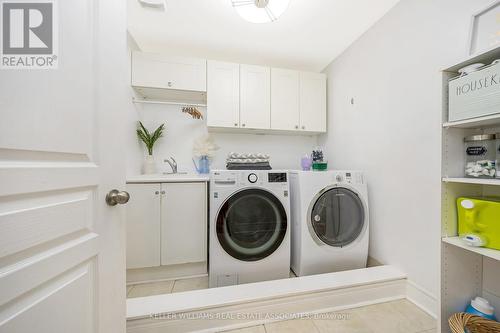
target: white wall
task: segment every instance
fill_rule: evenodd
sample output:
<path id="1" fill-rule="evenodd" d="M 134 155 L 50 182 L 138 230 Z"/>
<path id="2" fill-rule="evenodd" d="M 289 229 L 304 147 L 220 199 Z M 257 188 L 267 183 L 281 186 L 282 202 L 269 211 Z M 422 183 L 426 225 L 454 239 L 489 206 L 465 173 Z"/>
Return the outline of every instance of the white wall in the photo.
<path id="1" fill-rule="evenodd" d="M 465 56 L 471 14 L 491 3 L 491 0 L 403 0 L 339 57 L 330 64 L 325 71 L 329 79 L 328 98 L 329 111 L 328 134 L 319 140 L 326 147 L 335 168 L 364 170 L 368 181 L 371 216 L 371 236 L 370 255 L 380 262 L 398 266 L 408 273 L 410 280 L 436 298 L 438 291 L 439 277 L 440 191 L 441 127 L 441 82 L 440 69 Z M 350 98 L 354 98 L 354 105 L 350 104 Z"/>
<path id="2" fill-rule="evenodd" d="M 158 142 L 154 152 L 160 172 L 171 171 L 169 166 L 163 163 L 163 159 L 172 156 L 177 160 L 179 171 L 194 172 L 192 149 L 194 140 L 207 132 L 206 121 L 192 119 L 189 115 L 182 113 L 179 106 L 137 104 L 134 112 L 127 115 L 129 134 L 126 139 L 126 143 L 129 148 L 127 154 L 128 163 L 127 172 L 128 176 L 140 174 L 141 165 L 146 152 L 144 147 L 136 137 L 135 130 L 138 120 L 142 120 L 144 125 L 150 129 L 154 129 L 162 123 L 166 123 L 166 132 L 164 137 Z M 213 133 L 212 136 L 220 148 L 210 167 L 214 169 L 225 169 L 225 158 L 230 151 L 243 152 L 263 152 L 271 155 L 271 166 L 275 169 L 299 169 L 301 156 L 311 151 L 317 144 L 317 137 L 305 136 L 265 135 Z M 205 113 L 206 108 L 199 108 L 200 112 Z"/>

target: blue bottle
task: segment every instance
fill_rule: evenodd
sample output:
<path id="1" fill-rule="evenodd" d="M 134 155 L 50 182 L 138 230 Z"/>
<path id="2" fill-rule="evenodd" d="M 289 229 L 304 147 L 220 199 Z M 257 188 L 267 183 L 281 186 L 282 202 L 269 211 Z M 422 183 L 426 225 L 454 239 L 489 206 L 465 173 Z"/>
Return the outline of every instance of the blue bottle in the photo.
<path id="1" fill-rule="evenodd" d="M 208 156 L 201 156 L 199 160 L 199 162 L 197 166 L 196 163 L 193 158 L 193 162 L 196 170 L 199 174 L 208 174 L 210 173 L 210 169 Z"/>
<path id="2" fill-rule="evenodd" d="M 494 314 L 494 308 L 489 304 L 488 300 L 485 299 L 481 297 L 476 297 L 476 298 L 472 300 L 470 304 L 467 307 L 465 311 L 467 313 L 483 317 L 484 318 L 496 321 L 497 320 Z"/>

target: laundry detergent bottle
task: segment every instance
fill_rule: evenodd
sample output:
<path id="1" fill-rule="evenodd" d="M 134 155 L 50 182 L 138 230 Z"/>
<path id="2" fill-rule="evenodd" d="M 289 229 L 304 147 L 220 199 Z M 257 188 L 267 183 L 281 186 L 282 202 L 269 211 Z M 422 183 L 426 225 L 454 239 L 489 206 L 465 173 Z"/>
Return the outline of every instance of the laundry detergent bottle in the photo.
<path id="1" fill-rule="evenodd" d="M 487 319 L 493 320 L 497 320 L 494 314 L 494 309 L 487 300 L 481 297 L 476 297 L 476 298 L 472 300 L 470 304 L 467 307 L 465 312 L 471 314 L 483 317 Z"/>

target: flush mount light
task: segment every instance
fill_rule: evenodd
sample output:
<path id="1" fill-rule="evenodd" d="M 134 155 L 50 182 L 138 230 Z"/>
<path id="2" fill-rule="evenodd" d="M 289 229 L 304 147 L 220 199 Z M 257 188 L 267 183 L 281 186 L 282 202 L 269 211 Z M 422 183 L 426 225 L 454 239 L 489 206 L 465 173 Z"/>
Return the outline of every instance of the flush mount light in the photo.
<path id="1" fill-rule="evenodd" d="M 265 23 L 274 21 L 285 12 L 289 5 L 290 0 L 232 0 L 232 4 L 240 16 L 247 21 L 254 23 Z"/>
<path id="2" fill-rule="evenodd" d="M 166 0 L 138 0 L 143 6 L 155 8 L 166 9 Z"/>

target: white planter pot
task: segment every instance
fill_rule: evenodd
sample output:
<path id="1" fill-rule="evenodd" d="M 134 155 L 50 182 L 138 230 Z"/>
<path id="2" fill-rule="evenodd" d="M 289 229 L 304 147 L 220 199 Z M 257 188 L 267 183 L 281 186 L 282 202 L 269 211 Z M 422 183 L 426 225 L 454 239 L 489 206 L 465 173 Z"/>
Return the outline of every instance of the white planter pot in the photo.
<path id="1" fill-rule="evenodd" d="M 153 156 L 151 155 L 147 155 L 144 161 L 143 166 L 143 174 L 153 174 L 157 173 L 156 163 Z"/>

